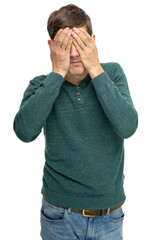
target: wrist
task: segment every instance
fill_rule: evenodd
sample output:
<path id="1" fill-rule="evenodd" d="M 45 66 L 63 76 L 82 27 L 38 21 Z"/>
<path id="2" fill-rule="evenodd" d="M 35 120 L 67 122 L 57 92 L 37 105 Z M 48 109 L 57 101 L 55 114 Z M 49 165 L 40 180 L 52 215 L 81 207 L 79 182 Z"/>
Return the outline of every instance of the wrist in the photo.
<path id="1" fill-rule="evenodd" d="M 99 75 L 100 74 L 104 72 L 103 68 L 102 68 L 100 64 L 97 68 L 94 68 L 89 71 L 88 71 L 90 75 L 90 76 L 92 79 Z"/>
<path id="2" fill-rule="evenodd" d="M 63 78 L 65 77 L 66 73 L 67 72 L 65 72 L 52 68 L 52 72 L 60 74 Z"/>

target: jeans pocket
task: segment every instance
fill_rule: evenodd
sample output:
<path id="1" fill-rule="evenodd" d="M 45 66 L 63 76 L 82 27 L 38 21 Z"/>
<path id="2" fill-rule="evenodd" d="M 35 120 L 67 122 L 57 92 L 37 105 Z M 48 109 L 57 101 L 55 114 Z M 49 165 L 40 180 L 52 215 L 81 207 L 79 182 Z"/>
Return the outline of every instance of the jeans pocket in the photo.
<path id="1" fill-rule="evenodd" d="M 109 220 L 113 223 L 115 223 L 122 222 L 124 218 L 124 213 L 122 209 L 122 207 L 119 208 L 114 211 L 109 213 Z"/>
<path id="2" fill-rule="evenodd" d="M 42 201 L 41 212 L 41 219 L 42 219 L 49 222 L 60 222 L 65 219 L 66 215 L 66 213 L 65 209 L 52 204 L 43 199 Z"/>

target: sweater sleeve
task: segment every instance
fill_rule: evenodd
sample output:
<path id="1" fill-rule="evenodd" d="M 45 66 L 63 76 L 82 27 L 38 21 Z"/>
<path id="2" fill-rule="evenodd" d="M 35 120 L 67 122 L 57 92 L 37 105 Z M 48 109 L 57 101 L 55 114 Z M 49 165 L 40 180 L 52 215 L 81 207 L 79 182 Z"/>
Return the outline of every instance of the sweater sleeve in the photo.
<path id="1" fill-rule="evenodd" d="M 14 119 L 13 127 L 16 134 L 19 139 L 25 142 L 30 142 L 36 139 L 37 137 L 40 133 L 56 99 L 59 94 L 61 85 L 65 80 L 61 75 L 57 73 L 52 72 L 47 75 L 48 76 L 42 75 L 34 78 L 30 81 L 29 85 L 25 91 L 23 97 L 19 110 Z"/>
<path id="2" fill-rule="evenodd" d="M 128 138 L 134 134 L 138 126 L 138 115 L 136 110 L 134 107 L 130 94 L 126 77 L 124 72 L 122 68 L 119 63 L 114 63 L 115 68 L 110 78 L 106 71 L 100 74 L 96 77 L 91 80 L 92 83 L 95 89 L 97 96 L 98 99 L 103 109 L 105 114 L 109 120 L 111 125 L 112 125 L 113 130 L 122 138 Z"/>

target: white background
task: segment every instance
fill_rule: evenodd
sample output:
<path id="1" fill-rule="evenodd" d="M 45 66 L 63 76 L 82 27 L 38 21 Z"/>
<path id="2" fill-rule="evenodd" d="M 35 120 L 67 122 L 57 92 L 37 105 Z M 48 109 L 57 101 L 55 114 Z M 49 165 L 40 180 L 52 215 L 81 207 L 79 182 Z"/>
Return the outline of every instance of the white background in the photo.
<path id="1" fill-rule="evenodd" d="M 31 79 L 37 75 L 48 74 L 51 70 L 51 63 L 49 55 L 47 21 L 50 13 L 69 3 L 74 3 L 85 10 L 91 18 L 100 60 L 100 62 L 116 62 L 120 63 L 127 77 L 132 98 L 139 115 L 139 126 L 137 132 L 130 138 L 125 140 L 125 190 L 127 198 L 123 208 L 125 213 L 124 228 L 124 240 L 160 239 L 159 223 L 160 213 L 160 189 L 159 185 L 160 181 L 159 166 L 160 156 L 159 152 L 160 146 L 159 136 L 160 132 L 160 122 L 159 107 L 160 99 L 159 95 L 160 83 L 160 46 L 159 27 L 160 19 L 158 1 L 136 0 L 88 1 L 84 0 L 70 1 L 55 0 L 50 1 L 32 0 L 22 1 L 18 0 L 10 1 L 5 0 L 0 7 L 0 22 L 1 42 L 0 46 L 1 76 L 0 84 L 1 88 L 0 100 L 1 122 L 0 181 L 0 239 L 7 240 L 13 239 L 20 240 L 40 240 L 40 217 L 42 176 L 44 161 L 44 141 L 43 132 L 33 143 L 22 143 L 13 132 L 13 119 L 18 110 L 23 93 Z"/>

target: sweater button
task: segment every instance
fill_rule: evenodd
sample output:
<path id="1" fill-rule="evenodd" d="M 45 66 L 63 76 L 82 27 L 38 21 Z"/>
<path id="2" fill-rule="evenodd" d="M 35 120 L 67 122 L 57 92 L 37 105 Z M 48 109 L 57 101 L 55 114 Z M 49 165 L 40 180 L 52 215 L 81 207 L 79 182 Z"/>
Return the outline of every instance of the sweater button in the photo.
<path id="1" fill-rule="evenodd" d="M 78 98 L 79 102 L 81 99 L 82 98 Z"/>
<path id="2" fill-rule="evenodd" d="M 78 93 L 77 91 L 77 95 L 80 95 L 79 91 Z"/>

